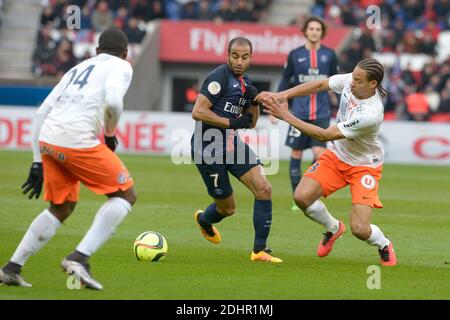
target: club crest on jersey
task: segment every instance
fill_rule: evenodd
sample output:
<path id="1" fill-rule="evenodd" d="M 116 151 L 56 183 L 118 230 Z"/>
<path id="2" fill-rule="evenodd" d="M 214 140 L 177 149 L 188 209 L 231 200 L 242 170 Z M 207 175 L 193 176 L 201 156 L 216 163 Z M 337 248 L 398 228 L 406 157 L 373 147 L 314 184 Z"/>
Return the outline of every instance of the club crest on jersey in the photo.
<path id="1" fill-rule="evenodd" d="M 209 83 L 208 88 L 209 93 L 213 95 L 217 95 L 221 90 L 221 88 L 220 84 L 216 81 L 211 81 L 213 82 Z"/>
<path id="2" fill-rule="evenodd" d="M 362 186 L 368 189 L 373 189 L 376 185 L 376 181 L 374 177 L 370 175 L 364 175 L 361 179 L 360 181 Z"/>
<path id="3" fill-rule="evenodd" d="M 127 180 L 127 174 L 125 172 L 121 172 L 119 175 L 117 180 L 119 184 L 124 184 Z"/>

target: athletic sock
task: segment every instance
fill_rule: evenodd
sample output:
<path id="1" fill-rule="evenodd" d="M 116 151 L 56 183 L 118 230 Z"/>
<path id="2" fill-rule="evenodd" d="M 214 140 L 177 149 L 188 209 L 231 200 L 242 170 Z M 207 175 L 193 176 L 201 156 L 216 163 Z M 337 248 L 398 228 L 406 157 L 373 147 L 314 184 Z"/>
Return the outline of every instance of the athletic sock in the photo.
<path id="1" fill-rule="evenodd" d="M 272 200 L 259 200 L 255 199 L 254 204 L 253 221 L 255 232 L 254 247 L 253 251 L 256 253 L 265 249 L 268 236 L 269 236 L 271 226 L 272 218 Z"/>
<path id="2" fill-rule="evenodd" d="M 96 252 L 115 232 L 117 228 L 131 210 L 131 204 L 123 198 L 117 197 L 109 198 L 98 211 L 92 225 L 76 249 L 80 253 L 90 256 Z"/>
<path id="3" fill-rule="evenodd" d="M 58 229 L 61 225 L 61 223 L 50 211 L 46 209 L 34 219 L 14 253 L 10 261 L 18 265 L 23 266 L 31 255 L 32 255 L 39 251 L 55 234 Z"/>
<path id="4" fill-rule="evenodd" d="M 82 264 L 82 265 L 86 265 L 89 258 L 89 256 L 82 253 L 76 250 L 66 257 L 67 260 L 76 261 Z"/>
<path id="5" fill-rule="evenodd" d="M 389 239 L 386 238 L 381 230 L 378 226 L 372 224 L 370 225 L 372 230 L 370 237 L 365 241 L 369 244 L 373 246 L 377 246 L 381 251 L 386 245 L 387 247 L 390 243 Z"/>
<path id="6" fill-rule="evenodd" d="M 219 222 L 225 218 L 225 217 L 218 212 L 216 204 L 213 202 L 206 208 L 204 212 L 199 214 L 198 217 L 198 221 L 201 226 L 206 230 L 211 229 L 211 225 Z"/>
<path id="7" fill-rule="evenodd" d="M 16 263 L 9 261 L 2 269 L 5 273 L 14 274 L 20 274 L 21 272 L 22 266 Z"/>
<path id="8" fill-rule="evenodd" d="M 315 221 L 322 225 L 326 228 L 327 232 L 336 233 L 339 229 L 339 221 L 332 216 L 328 211 L 324 203 L 320 200 L 316 200 L 315 202 L 308 207 L 305 211 L 305 215 L 314 221 Z"/>
<path id="9" fill-rule="evenodd" d="M 294 192 L 301 179 L 301 159 L 296 159 L 291 157 L 290 160 L 290 164 L 289 168 L 290 178 L 292 190 Z"/>

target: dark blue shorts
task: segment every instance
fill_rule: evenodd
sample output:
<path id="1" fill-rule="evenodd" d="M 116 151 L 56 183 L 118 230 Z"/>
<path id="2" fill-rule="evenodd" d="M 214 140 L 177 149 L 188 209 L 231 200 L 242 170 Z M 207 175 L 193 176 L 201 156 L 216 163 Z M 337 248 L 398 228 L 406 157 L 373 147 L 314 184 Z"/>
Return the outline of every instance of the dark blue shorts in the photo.
<path id="1" fill-rule="evenodd" d="M 326 142 L 320 141 L 312 138 L 302 133 L 297 129 L 291 126 L 289 126 L 288 134 L 286 140 L 285 145 L 286 145 L 295 150 L 305 150 L 315 146 L 326 148 Z M 329 118 L 323 118 L 325 119 L 320 119 L 312 121 L 304 120 L 305 122 L 310 123 L 325 129 L 329 127 L 329 122 L 330 122 Z"/>
<path id="2" fill-rule="evenodd" d="M 238 179 L 254 167 L 262 164 L 261 163 L 254 152 L 246 145 L 242 147 L 245 153 L 245 159 L 237 159 L 236 151 L 233 155 L 228 154 L 228 158 L 233 158 L 233 161 L 226 161 L 226 155 L 223 156 L 221 163 L 205 163 L 206 161 L 200 163 L 196 163 L 196 166 L 200 173 L 207 188 L 208 194 L 215 199 L 224 199 L 230 196 L 233 192 L 228 173 L 230 173 Z"/>

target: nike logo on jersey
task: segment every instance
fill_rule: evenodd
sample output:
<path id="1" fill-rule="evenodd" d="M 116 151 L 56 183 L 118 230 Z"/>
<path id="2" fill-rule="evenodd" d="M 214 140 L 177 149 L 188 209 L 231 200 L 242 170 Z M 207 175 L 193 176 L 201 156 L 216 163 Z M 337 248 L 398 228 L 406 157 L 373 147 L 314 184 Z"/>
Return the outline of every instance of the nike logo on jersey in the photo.
<path id="1" fill-rule="evenodd" d="M 239 83 L 235 83 L 237 84 L 233 84 L 234 89 L 235 88 L 239 86 Z"/>
<path id="2" fill-rule="evenodd" d="M 298 62 L 301 63 L 307 60 L 307 58 L 300 58 L 299 57 Z"/>

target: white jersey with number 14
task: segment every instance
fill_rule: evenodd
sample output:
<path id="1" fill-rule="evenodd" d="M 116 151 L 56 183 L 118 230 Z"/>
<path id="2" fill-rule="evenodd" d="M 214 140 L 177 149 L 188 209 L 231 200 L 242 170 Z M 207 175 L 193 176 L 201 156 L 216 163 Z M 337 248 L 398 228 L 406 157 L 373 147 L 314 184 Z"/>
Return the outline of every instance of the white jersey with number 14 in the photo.
<path id="1" fill-rule="evenodd" d="M 101 142 L 96 138 L 104 124 L 105 95 L 106 89 L 113 89 L 121 93 L 123 98 L 131 82 L 133 70 L 130 64 L 126 61 L 115 56 L 104 53 L 86 60 L 77 65 L 67 72 L 49 95 L 44 102 L 51 108 L 40 130 L 39 140 L 54 145 L 71 148 L 92 148 Z"/>

